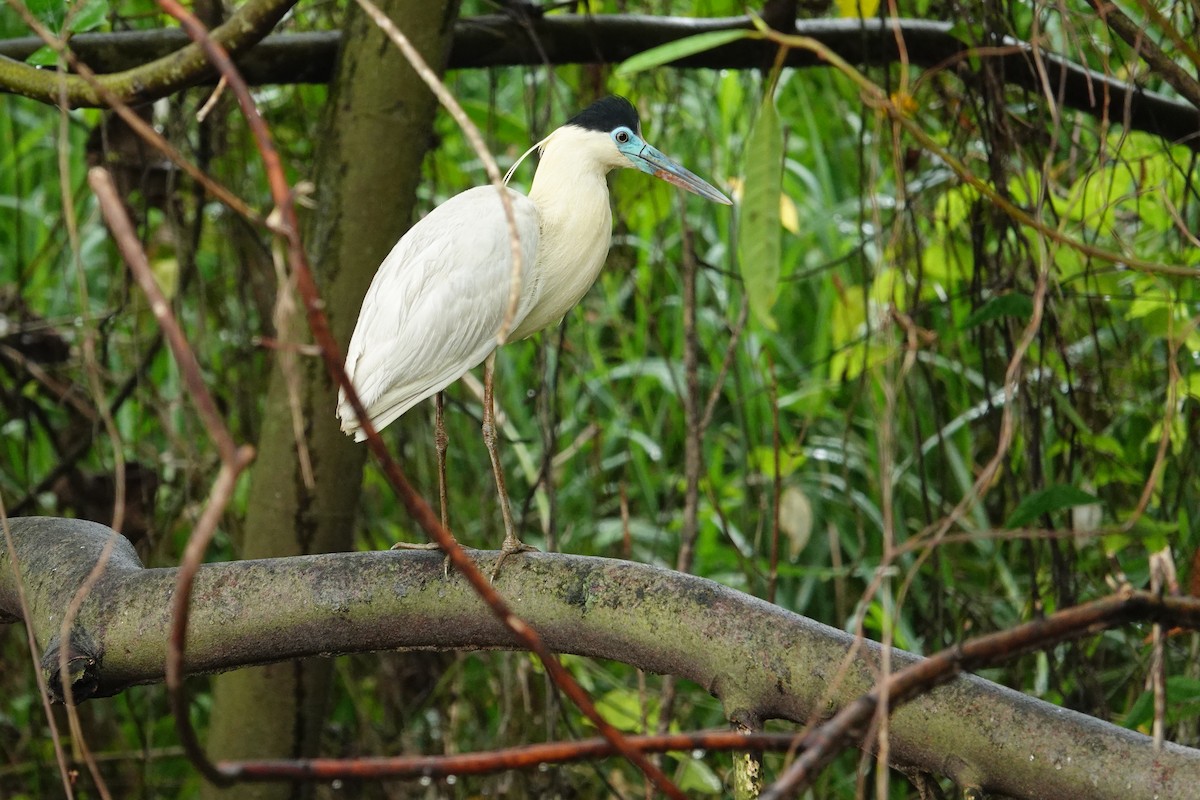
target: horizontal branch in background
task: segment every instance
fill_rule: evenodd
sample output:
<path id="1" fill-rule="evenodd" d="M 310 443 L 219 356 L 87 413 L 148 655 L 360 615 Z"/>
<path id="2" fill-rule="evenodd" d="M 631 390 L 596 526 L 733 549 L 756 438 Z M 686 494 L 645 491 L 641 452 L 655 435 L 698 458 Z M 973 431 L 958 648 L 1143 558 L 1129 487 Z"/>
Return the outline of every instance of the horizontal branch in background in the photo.
<path id="1" fill-rule="evenodd" d="M 6 53 L 0 52 L 0 90 L 32 96 L 52 104 L 60 103 L 60 93 L 65 92 L 68 104 L 74 106 L 105 106 L 105 95 L 110 94 L 127 103 L 141 99 L 164 97 L 196 81 L 196 76 L 213 74 L 201 49 L 185 36 L 172 47 L 161 51 L 158 55 L 139 60 L 122 69 L 96 69 L 104 74 L 98 87 L 81 76 L 68 76 L 65 87 L 54 70 L 43 70 L 21 63 L 33 50 L 25 51 L 25 55 L 5 58 Z M 231 52 L 240 52 L 261 40 L 295 4 L 296 0 L 247 0 L 234 11 L 226 22 L 213 31 L 214 38 Z M 48 42 L 34 36 L 24 42 L 36 42 L 35 50 Z M 20 9 L 20 0 L 6 0 L 11 5 Z"/>
<path id="2" fill-rule="evenodd" d="M 652 672 L 685 677 L 719 697 L 730 720 L 748 723 L 779 718 L 803 723 L 856 701 L 876 684 L 879 647 L 702 578 L 629 562 L 535 552 L 513 562 L 497 580 L 513 611 L 537 629 L 555 651 L 618 660 Z M 196 575 L 187 648 L 189 673 L 205 672 L 313 655 L 401 649 L 513 649 L 517 642 L 458 575 L 443 577 L 442 554 L 384 551 L 206 564 Z M 1083 786 L 1095 786 L 1091 798 L 1183 797 L 1200 784 L 1200 752 L 1169 743 L 1156 753 L 1149 737 L 1046 703 L 970 675 L 961 675 L 896 710 L 890 724 L 891 755 L 895 762 L 946 775 L 959 783 L 1014 797 L 1067 797 Z M 77 698 L 113 694 L 132 684 L 162 681 L 176 569 L 144 569 L 129 543 L 121 538 L 104 573 L 84 603 L 69 647 Z M 0 550 L 0 622 L 17 620 L 21 612 L 14 596 L 17 578 L 26 584 L 34 633 L 47 652 L 45 667 L 56 677 L 60 613 L 93 566 L 111 530 L 95 523 L 51 518 L 12 518 L 18 570 Z M 1168 618 L 1200 626 L 1200 612 L 1192 601 L 1132 594 L 1115 620 Z M 914 655 L 893 651 L 894 670 L 920 661 Z M 837 673 L 849 649 L 860 648 L 843 675 Z M 477 558 L 489 560 L 496 554 L 475 551 Z"/>
<path id="3" fill-rule="evenodd" d="M 794 33 L 818 40 L 851 64 L 873 66 L 895 63 L 900 59 L 896 36 L 901 34 L 910 63 L 925 68 L 948 64 L 969 80 L 970 62 L 999 61 L 1006 81 L 1041 95 L 1047 85 L 1053 88 L 1063 106 L 1200 150 L 1200 111 L 1188 104 L 1122 82 L 1043 50 L 1038 54 L 1046 75 L 1040 75 L 1028 44 L 1008 39 L 987 42 L 988 48 L 965 58 L 972 45 L 954 36 L 952 23 L 917 20 L 798 20 Z M 584 16 L 566 15 L 519 21 L 499 14 L 459 20 L 450 59 L 451 70 L 540 64 L 617 63 L 653 47 L 699 33 L 753 27 L 747 17 L 698 19 L 633 15 Z M 271 35 L 236 59 L 246 79 L 254 85 L 328 82 L 340 42 L 339 32 Z M 70 41 L 75 53 L 95 70 L 104 73 L 126 70 L 168 54 L 189 43 L 183 31 L 166 30 L 78 35 Z M 765 41 L 743 40 L 679 60 L 675 67 L 747 69 L 770 66 L 778 47 Z M 29 69 L 18 91 L 49 103 L 57 103 L 59 84 L 54 72 Z M 0 57 L 21 60 L 42 45 L 36 37 L 0 41 Z M 825 66 L 813 54 L 793 49 L 787 63 L 794 67 Z M 91 90 L 71 82 L 67 88 L 73 103 L 87 106 Z M 212 82 L 214 74 L 207 68 L 186 83 Z M 127 100 L 152 99 L 171 92 L 161 91 L 130 95 Z"/>

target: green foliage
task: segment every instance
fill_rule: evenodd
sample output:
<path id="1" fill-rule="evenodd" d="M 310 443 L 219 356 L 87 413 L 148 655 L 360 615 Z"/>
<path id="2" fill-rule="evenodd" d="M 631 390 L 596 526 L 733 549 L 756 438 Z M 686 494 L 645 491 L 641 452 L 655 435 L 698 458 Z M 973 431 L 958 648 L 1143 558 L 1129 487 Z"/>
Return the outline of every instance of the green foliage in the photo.
<path id="1" fill-rule="evenodd" d="M 918 75 L 876 68 L 869 77 L 891 88 L 907 77 L 920 127 L 1065 242 L 1016 224 L 871 107 L 832 69 L 784 70 L 773 93 L 752 73 L 649 68 L 733 37 L 690 40 L 608 72 L 594 67 L 454 73 L 449 82 L 504 166 L 599 92 L 620 91 L 638 103 L 647 140 L 722 188 L 744 192 L 736 215 L 635 173 L 614 176 L 615 246 L 597 286 L 557 330 L 500 351 L 498 403 L 505 417 L 503 456 L 525 539 L 542 547 L 674 566 L 684 525 L 687 370 L 682 267 L 689 246 L 699 266 L 694 331 L 700 406 L 715 398 L 702 440 L 694 572 L 762 596 L 774 571 L 774 602 L 818 620 L 927 652 L 1107 593 L 1116 567 L 1136 585 L 1148 584 L 1148 553 L 1169 544 L 1181 564 L 1196 549 L 1200 483 L 1190 441 L 1200 400 L 1200 282 L 1131 270 L 1088 256 L 1076 242 L 1168 265 L 1200 266 L 1196 165 L 1189 150 L 1050 108 L 1040 96 L 1012 88 L 984 98 L 952 69 Z M 112 517 L 51 477 L 77 441 L 91 441 L 76 471 L 96 480 L 114 474 L 117 452 L 152 471 L 158 484 L 138 546 L 150 566 L 175 565 L 218 463 L 150 316 L 108 240 L 83 177 L 102 116 L 3 97 L 0 101 L 0 277 L 26 308 L 0 305 L 1 333 L 51 331 L 67 344 L 65 361 L 36 363 L 47 380 L 4 359 L 0 486 L 8 510 Z M 223 411 L 239 440 L 256 441 L 270 364 L 276 282 L 268 239 L 168 170 L 169 192 L 156 191 L 160 164 L 113 148 L 139 229 Z M 327 755 L 479 750 L 587 730 L 579 714 L 548 691 L 541 671 L 523 654 L 340 658 L 324 743 Z M 988 678 L 1144 730 L 1151 712 L 1143 631 L 1129 628 L 991 669 Z M 117 700 L 94 703 L 89 743 L 114 757 L 103 768 L 126 796 L 195 796 L 200 782 L 179 756 L 160 687 L 136 687 Z M 193 121 L 206 89 L 173 97 L 153 118 L 195 161 L 262 210 L 270 206 L 258 159 L 228 97 L 203 129 Z M 460 383 L 449 391 L 451 524 L 463 543 L 494 547 L 502 536 L 478 426 L 479 398 Z M 52 796 L 59 784 L 30 670 L 4 671 L 0 727 L 37 733 L 1 750 L 0 795 Z M 618 665 L 566 658 L 568 667 L 626 730 L 654 729 L 663 708 L 660 679 Z M 325 88 L 272 86 L 258 90 L 292 179 L 311 177 Z M 1004 18 L 1018 36 L 1037 19 L 1050 48 L 1121 75 L 1125 50 L 1084 21 L 1042 4 L 1006 3 Z M 485 177 L 453 121 L 441 116 L 421 198 L 422 212 Z M 1168 735 L 1195 745 L 1196 667 L 1190 635 L 1167 638 Z M 368 467 L 358 525 L 364 549 L 420 536 L 374 467 Z M 548 784 L 587 797 L 636 784 L 629 766 L 618 761 L 514 779 L 511 796 L 546 796 Z M 435 496 L 430 409 L 418 407 L 386 434 L 420 491 Z M 676 755 L 667 761 L 692 792 L 718 794 L 729 778 L 729 758 Z M 723 725 L 721 707 L 700 687 L 680 686 L 669 724 L 672 731 Z M 84 3 L 67 24 L 77 33 L 107 13 L 134 27 L 158 25 L 156 5 Z M 210 558 L 238 558 L 243 509 L 256 500 L 243 480 Z M 813 796 L 854 797 L 857 760 L 848 755 L 823 777 Z M 1015 432 L 993 482 L 974 486 L 999 444 L 1006 412 Z M 930 534 L 977 488 L 984 495 L 954 519 L 946 541 L 919 558 Z M 741 14 L 742 3 L 674 3 L 654 13 Z M 968 19 L 967 8 L 901 3 L 900 13 Z M 130 384 L 115 418 L 121 441 L 109 441 L 94 411 L 117 400 Z M 296 28 L 328 26 L 337 9 L 297 7 Z M 1004 382 L 1037 308 L 1041 317 L 1007 395 Z M 498 778 L 460 782 L 465 797 L 510 787 Z M 4 664 L 27 663 L 23 640 L 4 639 Z M 971 14 L 962 35 L 1004 32 Z M 61 30 L 62 3 L 34 7 Z M 372 158 L 418 143 L 383 142 Z M 196 681 L 201 724 L 210 698 Z M 806 503 L 810 529 L 791 528 Z M 1013 528 L 1052 526 L 1017 540 Z M 76 246 L 65 233 L 70 217 L 81 232 Z M 529 186 L 532 161 L 513 180 Z M 744 305 L 757 322 L 738 328 Z"/>
<path id="2" fill-rule="evenodd" d="M 1194 719 L 1200 711 L 1200 680 L 1188 677 L 1175 675 L 1167 678 L 1164 684 L 1165 723 L 1173 726 L 1190 719 Z M 1126 727 L 1151 734 L 1150 727 L 1154 717 L 1154 692 L 1145 690 L 1135 701 L 1121 722 Z"/>
<path id="3" fill-rule="evenodd" d="M 730 30 L 704 33 L 685 38 L 644 51 L 623 61 L 614 71 L 615 77 L 628 77 L 638 72 L 665 65 L 692 55 L 714 49 L 721 46 L 753 35 L 749 30 Z"/>
<path id="4" fill-rule="evenodd" d="M 1022 499 L 1005 523 L 1005 527 L 1012 529 L 1028 525 L 1044 515 L 1074 507 L 1095 503 L 1098 499 L 1094 495 L 1069 485 L 1056 485 L 1034 493 Z"/>
<path id="5" fill-rule="evenodd" d="M 106 21 L 109 14 L 108 0 L 79 0 L 73 3 L 65 3 L 60 0 L 31 0 L 26 6 L 49 30 L 62 38 L 99 29 Z M 57 63 L 59 55 L 48 46 L 43 46 L 28 57 L 27 63 L 42 66 L 53 65 Z"/>
<path id="6" fill-rule="evenodd" d="M 780 199 L 782 181 L 783 133 L 774 102 L 774 79 L 767 87 L 747 143 L 745 162 L 745 186 L 738 233 L 738 256 L 750 307 L 756 318 L 771 331 L 778 327 L 771 313 L 779 289 L 781 220 Z"/>
<path id="7" fill-rule="evenodd" d="M 1019 293 L 1008 293 L 991 298 L 984 304 L 970 314 L 961 324 L 961 328 L 966 329 L 974 327 L 1006 317 L 1011 317 L 1021 320 L 1028 320 L 1033 314 L 1033 302 L 1030 296 Z"/>

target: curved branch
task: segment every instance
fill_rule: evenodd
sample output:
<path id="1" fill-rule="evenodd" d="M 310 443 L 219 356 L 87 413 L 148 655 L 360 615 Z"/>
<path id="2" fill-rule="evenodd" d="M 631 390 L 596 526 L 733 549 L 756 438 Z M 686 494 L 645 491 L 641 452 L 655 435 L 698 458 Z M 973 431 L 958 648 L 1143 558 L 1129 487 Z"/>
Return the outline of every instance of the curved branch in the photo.
<path id="1" fill-rule="evenodd" d="M 1200 112 L 1189 104 L 1119 81 L 1054 54 L 1039 53 L 1046 73 L 1040 74 L 1026 43 L 1007 39 L 982 52 L 971 52 L 971 45 L 954 36 L 951 23 L 916 20 L 798 20 L 794 33 L 818 40 L 851 64 L 879 66 L 898 61 L 897 32 L 903 38 L 910 63 L 929 69 L 955 63 L 958 69 L 968 69 L 967 53 L 976 61 L 995 60 L 1004 68 L 997 71 L 1014 84 L 1040 94 L 1047 83 L 1059 89 L 1061 105 L 1200 150 Z M 702 32 L 752 27 L 748 17 L 696 19 L 637 15 L 578 16 L 562 15 L 522 22 L 503 15 L 486 15 L 458 21 L 449 63 L 450 69 L 472 69 L 514 65 L 616 63 L 651 48 Z M 340 33 L 271 35 L 236 60 L 248 81 L 254 84 L 328 82 L 340 42 Z M 180 30 L 80 35 L 70 41 L 80 59 L 100 72 L 133 68 L 142 59 L 157 57 L 182 46 L 188 39 Z M 679 60 L 676 67 L 753 69 L 770 63 L 778 48 L 770 42 L 744 40 Z M 0 41 L 0 85 L 11 91 L 26 93 L 9 82 L 4 58 L 23 59 L 42 45 L 36 38 Z M 56 103 L 58 88 L 53 73 L 44 73 L 37 99 Z M 793 49 L 787 63 L 793 67 L 824 66 L 813 54 Z M 90 104 L 71 90 L 72 102 Z"/>
<path id="2" fill-rule="evenodd" d="M 512 606 L 557 651 L 615 660 L 689 679 L 720 698 L 730 719 L 745 722 L 776 718 L 805 722 L 853 702 L 876 683 L 877 646 L 701 578 L 626 562 L 551 554 L 530 554 L 511 564 L 497 580 Z M 460 577 L 443 578 L 441 553 L 384 552 L 334 554 L 204 565 L 196 576 L 186 670 L 197 673 L 312 655 L 396 649 L 510 649 L 517 643 Z M 1187 795 L 1200 781 L 1200 752 L 1169 743 L 1156 753 L 1148 737 L 1038 700 L 965 674 L 897 709 L 889 726 L 892 758 L 949 776 L 959 783 L 1017 797 L 1063 797 L 1098 782 L 1088 796 L 1104 799 Z M 104 574 L 81 609 L 69 648 L 77 697 L 110 695 L 132 684 L 162 681 L 176 569 L 144 569 L 128 542 L 121 539 Z M 46 669 L 56 669 L 60 612 L 91 568 L 112 531 L 95 523 L 47 518 L 11 519 L 19 569 L 0 553 L 0 620 L 19 618 L 14 581 L 25 581 L 33 630 L 47 651 Z M 1153 597 L 1135 594 L 1128 615 L 1154 619 Z M 858 646 L 860 654 L 842 676 L 836 672 L 847 651 Z M 892 651 L 896 670 L 919 660 L 913 655 Z"/>
<path id="3" fill-rule="evenodd" d="M 18 55 L 10 55 L 7 49 L 0 50 L 0 84 L 7 92 L 24 95 L 51 104 L 58 104 L 64 95 L 69 106 L 104 107 L 103 88 L 124 102 L 132 104 L 161 98 L 187 87 L 214 78 L 215 73 L 201 49 L 184 36 L 148 63 L 139 62 L 114 69 L 88 59 L 86 43 L 81 50 L 79 43 L 91 36 L 81 35 L 70 40 L 69 46 L 83 62 L 102 74 L 98 78 L 101 89 L 79 75 L 60 75 L 57 71 L 30 66 L 19 61 L 43 45 L 37 36 L 16 40 Z M 244 51 L 262 40 L 294 4 L 297 0 L 247 0 L 225 23 L 213 30 L 212 37 L 234 54 Z M 124 36 L 128 34 L 101 34 L 105 36 Z M 117 45 L 113 51 L 120 52 L 123 48 Z"/>

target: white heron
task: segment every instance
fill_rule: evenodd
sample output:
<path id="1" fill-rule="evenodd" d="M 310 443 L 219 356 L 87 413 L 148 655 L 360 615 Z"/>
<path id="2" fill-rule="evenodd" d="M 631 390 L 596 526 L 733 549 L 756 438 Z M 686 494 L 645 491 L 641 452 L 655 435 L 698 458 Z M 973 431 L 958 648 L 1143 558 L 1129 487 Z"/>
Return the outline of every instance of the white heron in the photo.
<path id="1" fill-rule="evenodd" d="M 469 189 L 438 206 L 404 235 L 381 264 L 365 296 L 344 364 L 375 429 L 382 429 L 424 399 L 439 392 L 485 360 L 484 434 L 496 479 L 505 531 L 500 564 L 508 554 L 530 549 L 515 534 L 496 446 L 492 404 L 493 352 L 510 306 L 513 261 L 509 228 L 497 188 L 490 185 Z M 615 168 L 636 168 L 710 200 L 730 205 L 727 196 L 643 141 L 636 108 L 626 98 L 611 96 L 593 103 L 539 143 L 541 158 L 528 197 L 508 188 L 516 221 L 522 264 L 518 300 L 508 339 L 523 339 L 559 321 L 594 284 L 609 252 L 612 223 L 606 174 Z M 366 438 L 360 422 L 342 390 L 336 407 L 342 430 L 360 442 Z M 438 404 L 439 472 L 444 468 L 445 438 Z"/>

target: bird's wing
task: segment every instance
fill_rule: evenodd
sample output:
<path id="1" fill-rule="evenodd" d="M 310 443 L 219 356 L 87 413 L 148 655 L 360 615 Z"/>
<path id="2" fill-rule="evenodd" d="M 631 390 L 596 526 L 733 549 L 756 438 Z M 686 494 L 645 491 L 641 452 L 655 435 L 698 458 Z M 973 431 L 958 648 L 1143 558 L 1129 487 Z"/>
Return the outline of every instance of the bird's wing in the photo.
<path id="1" fill-rule="evenodd" d="M 348 351 L 346 368 L 375 427 L 380 429 L 425 398 L 442 389 L 485 359 L 492 349 L 509 304 L 512 269 L 511 243 L 502 204 L 494 186 L 471 189 L 440 205 L 405 234 L 382 263 L 366 295 Z M 523 280 L 514 326 L 519 324 L 536 299 L 539 288 L 534 277 L 539 228 L 536 206 L 526 197 L 509 189 L 521 242 Z M 341 391 L 337 410 L 344 431 L 364 439 L 354 412 Z"/>

